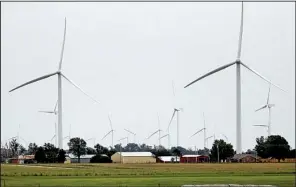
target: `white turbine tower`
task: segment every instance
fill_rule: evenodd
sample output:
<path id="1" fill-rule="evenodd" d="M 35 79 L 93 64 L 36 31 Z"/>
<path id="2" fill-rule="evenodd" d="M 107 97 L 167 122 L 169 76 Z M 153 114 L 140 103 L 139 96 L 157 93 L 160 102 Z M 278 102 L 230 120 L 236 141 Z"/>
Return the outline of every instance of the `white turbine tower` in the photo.
<path id="1" fill-rule="evenodd" d="M 113 147 L 113 142 L 114 134 L 113 134 L 115 130 L 113 129 L 111 120 L 110 115 L 109 113 L 108 117 L 109 121 L 109 126 L 110 124 L 111 129 L 102 139 L 102 140 L 106 137 L 111 133 L 112 137 L 112 149 Z"/>
<path id="2" fill-rule="evenodd" d="M 124 129 L 125 131 L 133 135 L 134 137 L 134 143 L 136 143 L 135 140 L 136 133 L 133 132 L 127 129 Z"/>
<path id="3" fill-rule="evenodd" d="M 241 21 L 239 38 L 237 58 L 235 62 L 230 63 L 220 67 L 204 75 L 195 80 L 184 87 L 185 88 L 206 77 L 210 75 L 218 72 L 231 66 L 236 64 L 236 101 L 237 99 L 236 108 L 236 150 L 237 154 L 242 153 L 242 143 L 241 138 L 242 140 L 241 125 L 241 80 L 240 69 L 241 65 L 261 78 L 276 87 L 284 91 L 283 89 L 276 85 L 271 82 L 254 70 L 242 62 L 241 61 L 241 52 L 242 44 L 243 24 L 243 3 L 242 1 Z"/>
<path id="4" fill-rule="evenodd" d="M 149 139 L 154 135 L 157 133 L 159 134 L 158 140 L 159 142 L 159 148 L 161 144 L 161 133 L 162 129 L 161 131 L 160 126 L 159 116 L 157 113 L 158 121 L 158 130 L 151 134 L 147 139 Z"/>
<path id="5" fill-rule="evenodd" d="M 58 101 L 57 101 L 53 110 L 51 111 L 38 111 L 42 113 L 54 114 L 56 116 L 58 114 L 57 107 Z M 55 134 L 53 138 L 55 138 L 55 146 L 58 146 L 57 139 L 57 126 L 55 122 Z"/>
<path id="6" fill-rule="evenodd" d="M 256 126 L 260 126 L 267 127 L 268 129 L 268 136 L 272 135 L 271 134 L 271 108 L 275 106 L 274 104 L 270 104 L 269 102 L 270 92 L 270 85 L 269 88 L 267 100 L 266 104 L 260 108 L 254 111 L 256 112 L 266 108 L 268 108 L 268 114 L 269 116 L 268 121 L 268 125 L 253 125 Z"/>
<path id="7" fill-rule="evenodd" d="M 61 53 L 60 58 L 59 66 L 58 71 L 48 74 L 32 80 L 14 88 L 8 92 L 11 92 L 18 89 L 22 87 L 41 80 L 48 78 L 52 76 L 57 75 L 58 77 L 58 148 L 62 149 L 63 148 L 63 144 L 62 121 L 62 77 L 64 78 L 70 83 L 82 92 L 93 100 L 97 103 L 99 103 L 97 101 L 90 96 L 85 92 L 77 85 L 67 77 L 65 75 L 62 71 L 61 69 L 62 67 L 62 63 L 64 50 L 66 33 L 66 17 L 65 20 L 64 35 Z"/>

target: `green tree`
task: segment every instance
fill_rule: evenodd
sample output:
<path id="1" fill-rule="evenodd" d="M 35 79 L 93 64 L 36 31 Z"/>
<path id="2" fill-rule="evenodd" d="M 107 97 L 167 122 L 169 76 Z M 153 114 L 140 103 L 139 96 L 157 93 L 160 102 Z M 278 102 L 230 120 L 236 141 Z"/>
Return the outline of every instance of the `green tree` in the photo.
<path id="1" fill-rule="evenodd" d="M 96 150 L 90 147 L 87 147 L 86 150 L 86 154 L 96 154 Z"/>
<path id="2" fill-rule="evenodd" d="M 93 156 L 90 161 L 92 163 L 112 163 L 112 161 L 109 157 L 103 156 L 96 154 L 98 155 Z"/>
<path id="3" fill-rule="evenodd" d="M 81 138 L 77 137 L 73 138 L 71 138 L 68 144 L 69 148 L 69 152 L 78 157 L 78 163 L 80 163 L 80 159 L 81 155 L 85 155 L 87 151 L 86 149 L 86 145 L 87 145 L 85 141 Z"/>
<path id="4" fill-rule="evenodd" d="M 111 156 L 116 153 L 116 150 L 114 148 L 110 148 L 110 151 L 109 149 L 107 155 L 111 160 Z"/>
<path id="5" fill-rule="evenodd" d="M 255 151 L 256 151 L 258 156 L 262 158 L 267 158 L 269 157 L 267 153 L 267 149 L 265 141 L 265 138 L 262 136 L 258 138 L 256 138 L 256 143 L 257 143 L 255 147 Z"/>
<path id="6" fill-rule="evenodd" d="M 267 158 L 271 157 L 279 160 L 289 157 L 290 147 L 288 143 L 285 138 L 279 135 L 272 135 L 264 139 L 262 135 L 260 138 L 256 138 L 257 146 L 256 144 L 255 149 L 257 152 L 258 156 L 262 157 L 263 158 Z"/>
<path id="7" fill-rule="evenodd" d="M 9 143 L 9 146 L 12 152 L 12 156 L 14 156 L 14 157 L 18 155 L 18 153 L 19 145 L 20 145 L 14 137 Z"/>
<path id="8" fill-rule="evenodd" d="M 105 147 L 99 144 L 96 144 L 94 147 L 96 151 L 96 154 L 100 154 L 98 155 L 103 154 L 108 154 L 108 149 Z"/>
<path id="9" fill-rule="evenodd" d="M 44 145 L 44 149 L 46 156 L 47 162 L 52 163 L 58 162 L 57 161 L 59 149 L 54 146 L 53 144 L 49 143 L 45 143 Z"/>
<path id="10" fill-rule="evenodd" d="M 37 144 L 33 143 L 30 143 L 28 147 L 28 154 L 33 155 L 31 154 L 35 154 L 38 148 Z"/>
<path id="11" fill-rule="evenodd" d="M 57 156 L 58 163 L 64 163 L 66 159 L 66 155 L 65 157 L 66 152 L 62 149 L 59 149 L 58 154 L 58 158 Z"/>
<path id="12" fill-rule="evenodd" d="M 289 155 L 288 158 L 296 158 L 296 150 L 294 149 L 293 149 L 289 151 Z"/>
<path id="13" fill-rule="evenodd" d="M 132 152 L 139 152 L 140 150 L 140 148 L 137 144 L 133 143 L 128 143 L 124 148 L 125 151 Z"/>
<path id="14" fill-rule="evenodd" d="M 35 154 L 35 158 L 34 158 L 37 162 L 38 163 L 42 163 L 46 162 L 46 155 L 43 147 L 39 146 L 41 147 L 38 147 L 36 153 Z"/>
<path id="15" fill-rule="evenodd" d="M 285 138 L 279 135 L 272 135 L 268 137 L 265 143 L 266 147 L 267 155 L 271 156 L 270 157 L 278 159 L 278 161 L 279 163 L 281 159 L 284 159 L 288 157 L 289 156 L 290 148 L 289 144 L 288 143 Z"/>
<path id="16" fill-rule="evenodd" d="M 234 154 L 234 150 L 232 145 L 231 144 L 227 144 L 224 140 L 220 139 L 221 140 L 215 140 L 210 151 L 210 155 L 211 161 L 218 161 L 218 150 L 219 152 L 219 159 L 224 161 L 228 158 L 233 156 Z"/>
<path id="17" fill-rule="evenodd" d="M 182 155 L 181 151 L 177 148 L 172 148 L 172 153 L 175 157 L 176 162 L 177 161 L 177 157 L 181 157 Z"/>
<path id="18" fill-rule="evenodd" d="M 27 151 L 24 146 L 20 144 L 19 147 L 19 153 L 22 155 L 26 153 Z"/>

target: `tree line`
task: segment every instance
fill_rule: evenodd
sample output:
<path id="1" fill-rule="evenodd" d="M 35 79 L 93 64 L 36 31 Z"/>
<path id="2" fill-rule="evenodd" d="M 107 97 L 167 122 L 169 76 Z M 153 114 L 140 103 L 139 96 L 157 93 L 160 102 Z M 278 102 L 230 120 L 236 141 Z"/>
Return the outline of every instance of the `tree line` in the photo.
<path id="1" fill-rule="evenodd" d="M 181 156 L 187 154 L 192 154 L 205 155 L 209 156 L 211 162 L 217 162 L 219 156 L 219 160 L 226 161 L 226 159 L 233 157 L 235 153 L 233 146 L 222 139 L 213 141 L 211 149 L 206 149 L 208 148 L 194 150 L 185 148 L 180 146 L 167 149 L 162 146 L 151 146 L 144 144 L 129 143 L 125 146 L 118 144 L 114 145 L 114 147 L 105 147 L 98 143 L 93 147 L 88 147 L 86 142 L 83 138 L 75 137 L 68 141 L 69 150 L 65 151 L 56 147 L 50 143 L 46 143 L 42 146 L 39 146 L 35 143 L 30 143 L 27 149 L 19 143 L 18 143 L 16 139 L 12 139 L 7 147 L 1 149 L 1 162 L 6 158 L 11 158 L 20 155 L 35 155 L 35 160 L 39 163 L 63 163 L 66 159 L 66 154 L 70 153 L 77 157 L 80 163 L 80 157 L 84 155 L 94 155 L 91 159 L 91 163 L 107 163 L 111 162 L 111 156 L 116 152 L 152 152 L 156 157 L 163 156 Z M 262 158 L 274 158 L 278 160 L 288 158 L 295 158 L 295 149 L 291 149 L 288 143 L 284 137 L 277 135 L 272 135 L 265 138 L 262 136 L 256 139 L 256 145 L 253 150 L 249 149 L 244 153 L 249 154 L 256 155 Z"/>

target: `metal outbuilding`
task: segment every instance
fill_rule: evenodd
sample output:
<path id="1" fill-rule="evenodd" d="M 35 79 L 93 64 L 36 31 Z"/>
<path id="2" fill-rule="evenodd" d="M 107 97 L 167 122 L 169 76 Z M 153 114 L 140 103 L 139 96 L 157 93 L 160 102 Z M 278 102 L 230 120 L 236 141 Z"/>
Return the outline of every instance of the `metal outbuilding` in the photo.
<path id="1" fill-rule="evenodd" d="M 111 156 L 111 159 L 113 163 L 156 163 L 156 160 L 155 155 L 150 152 L 117 152 Z"/>
<path id="2" fill-rule="evenodd" d="M 180 163 L 194 163 L 207 162 L 209 161 L 209 157 L 204 155 L 182 155 L 182 157 L 180 159 Z"/>

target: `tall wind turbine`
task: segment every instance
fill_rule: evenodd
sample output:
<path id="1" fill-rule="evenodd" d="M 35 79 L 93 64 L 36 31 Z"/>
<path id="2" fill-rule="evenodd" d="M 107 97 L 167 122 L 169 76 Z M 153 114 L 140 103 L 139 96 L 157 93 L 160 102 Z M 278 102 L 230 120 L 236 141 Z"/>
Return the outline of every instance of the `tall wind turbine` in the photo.
<path id="1" fill-rule="evenodd" d="M 242 153 L 242 143 L 241 139 L 242 135 L 241 130 L 241 80 L 240 69 L 241 65 L 261 78 L 276 87 L 284 91 L 283 89 L 282 89 L 278 86 L 274 84 L 261 75 L 256 71 L 251 68 L 242 62 L 241 61 L 241 51 L 242 45 L 243 25 L 243 3 L 242 1 L 241 21 L 239 39 L 238 46 L 238 50 L 237 57 L 236 61 L 225 65 L 218 68 L 202 76 L 185 86 L 184 88 L 186 88 L 191 85 L 200 80 L 210 75 L 220 71 L 229 67 L 235 64 L 236 64 L 236 98 L 237 102 L 236 105 L 236 152 L 238 153 Z"/>
<path id="2" fill-rule="evenodd" d="M 124 129 L 125 131 L 133 135 L 134 135 L 134 143 L 136 143 L 135 140 L 136 133 L 133 132 L 127 129 Z"/>
<path id="3" fill-rule="evenodd" d="M 154 135 L 157 133 L 158 133 L 159 137 L 158 136 L 159 145 L 160 147 L 161 143 L 160 140 L 161 142 L 161 132 L 162 130 L 160 128 L 160 123 L 159 116 L 157 113 L 158 121 L 158 130 L 151 134 L 147 139 L 149 139 Z"/>
<path id="4" fill-rule="evenodd" d="M 180 111 L 184 110 L 182 108 L 176 109 L 178 108 L 174 108 L 173 114 L 170 120 L 168 127 L 168 131 L 169 133 L 169 129 L 173 119 L 174 119 L 175 114 L 178 114 L 176 115 L 177 121 L 177 148 L 179 145 L 179 111 Z"/>
<path id="5" fill-rule="evenodd" d="M 271 108 L 275 106 L 274 104 L 270 104 L 269 102 L 270 92 L 270 86 L 269 84 L 269 88 L 267 100 L 266 104 L 260 108 L 254 111 L 256 112 L 261 110 L 265 108 L 268 108 L 268 115 L 269 113 L 268 123 L 267 128 L 268 126 L 268 136 L 272 135 L 271 134 Z M 256 126 L 263 126 L 261 125 L 253 125 Z"/>
<path id="6" fill-rule="evenodd" d="M 40 111 L 38 112 L 45 113 L 54 114 L 56 116 L 58 114 L 57 107 L 58 101 L 57 101 L 53 110 L 51 111 Z M 54 135 L 55 141 L 55 146 L 58 146 L 57 139 L 57 126 L 55 122 L 55 137 Z"/>
<path id="7" fill-rule="evenodd" d="M 173 115 L 172 116 L 167 129 L 168 133 L 168 138 L 169 144 L 170 146 L 170 136 L 169 129 L 173 119 L 176 113 L 177 113 L 177 148 L 179 145 L 179 111 L 183 111 L 183 109 L 181 108 L 174 107 Z M 174 99 L 175 97 L 175 88 L 174 81 L 172 81 L 172 88 Z"/>
<path id="8" fill-rule="evenodd" d="M 82 92 L 93 100 L 97 103 L 99 103 L 97 101 L 90 96 L 85 92 L 77 85 L 67 77 L 65 75 L 61 70 L 65 43 L 66 33 L 66 19 L 65 17 L 65 21 L 64 34 L 62 48 L 60 58 L 59 66 L 58 71 L 45 75 L 27 82 L 21 85 L 16 87 L 9 91 L 10 92 L 11 92 L 18 89 L 22 87 L 41 80 L 48 78 L 52 76 L 57 75 L 58 77 L 58 146 L 61 150 L 63 147 L 63 136 L 62 129 L 63 131 L 62 124 L 62 77 L 64 78 L 70 83 Z"/>
<path id="9" fill-rule="evenodd" d="M 110 113 L 108 116 L 109 122 L 109 126 L 110 124 L 111 129 L 102 139 L 102 140 L 106 137 L 111 133 L 112 137 L 112 149 L 113 147 L 113 141 L 114 135 L 113 137 L 114 133 L 113 135 L 114 131 L 112 125 L 112 123 L 110 117 Z"/>

